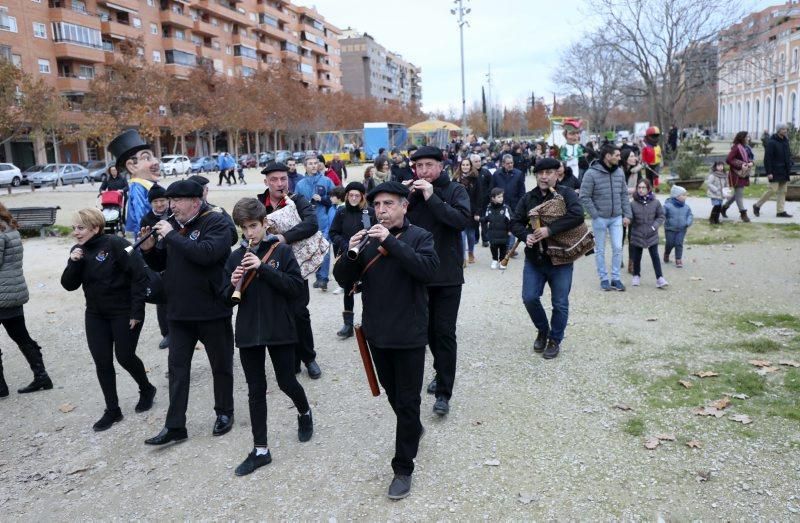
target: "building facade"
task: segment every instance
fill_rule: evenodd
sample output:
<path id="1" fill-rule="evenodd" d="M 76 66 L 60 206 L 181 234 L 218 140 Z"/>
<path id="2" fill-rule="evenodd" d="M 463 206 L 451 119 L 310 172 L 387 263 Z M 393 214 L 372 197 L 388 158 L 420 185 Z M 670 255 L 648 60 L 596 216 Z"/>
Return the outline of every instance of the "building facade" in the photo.
<path id="1" fill-rule="evenodd" d="M 89 89 L 90 82 L 106 64 L 114 62 L 116 49 L 122 40 L 141 38 L 144 44 L 138 51 L 147 61 L 161 65 L 173 76 L 186 78 L 194 67 L 210 66 L 221 75 L 248 77 L 277 63 L 288 62 L 298 69 L 302 83 L 310 89 L 333 92 L 341 90 L 341 74 L 339 38 L 341 31 L 327 21 L 313 8 L 301 7 L 282 0 L 0 0 L 0 57 L 11 61 L 27 72 L 45 78 L 68 100 L 78 103 Z M 10 162 L 17 156 L 24 156 L 22 163 L 44 163 L 45 145 L 21 142 L 0 147 L 0 155 Z M 61 158 L 77 162 L 91 159 L 98 154 L 82 142 L 67 147 Z"/>
<path id="2" fill-rule="evenodd" d="M 718 133 L 730 138 L 740 131 L 748 131 L 754 141 L 765 131 L 773 134 L 777 123 L 790 123 L 796 126 L 800 123 L 800 37 L 800 6 L 795 2 L 786 2 L 749 15 L 740 22 L 730 27 L 721 34 L 719 47 L 720 51 L 718 85 Z"/>
<path id="3" fill-rule="evenodd" d="M 345 91 L 359 97 L 372 97 L 385 102 L 399 102 L 405 104 L 421 104 L 421 69 L 404 60 L 400 55 L 387 50 L 366 33 L 361 34 L 349 29 L 344 31 L 340 40 L 341 52 L 342 86 Z"/>

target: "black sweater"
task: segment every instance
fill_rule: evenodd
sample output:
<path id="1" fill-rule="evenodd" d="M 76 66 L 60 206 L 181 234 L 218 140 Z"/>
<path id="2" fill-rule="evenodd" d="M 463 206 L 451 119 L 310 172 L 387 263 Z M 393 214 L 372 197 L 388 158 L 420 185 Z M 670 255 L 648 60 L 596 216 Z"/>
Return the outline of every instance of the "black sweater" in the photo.
<path id="1" fill-rule="evenodd" d="M 73 291 L 82 286 L 86 300 L 86 310 L 91 313 L 111 318 L 116 317 L 125 317 L 142 321 L 144 317 L 145 298 L 148 282 L 140 255 L 136 251 L 129 256 L 124 249 L 131 244 L 126 240 L 115 235 L 98 234 L 82 245 L 74 245 L 69 252 L 80 247 L 85 255 L 78 261 L 69 260 L 61 278 L 61 284 L 67 291 Z"/>
<path id="2" fill-rule="evenodd" d="M 439 267 L 439 259 L 434 248 L 434 241 L 430 232 L 410 224 L 406 218 L 402 227 L 389 230 L 391 234 L 380 244 L 388 254 L 374 263 L 361 278 L 363 311 L 362 324 L 365 335 L 370 344 L 380 348 L 400 349 L 422 347 L 428 343 L 428 296 L 426 286 L 435 276 Z M 344 256 L 340 257 L 333 269 L 334 278 L 344 287 L 358 280 L 364 268 L 379 252 L 376 240 L 371 240 L 362 251 L 357 260 L 353 261 Z M 401 232 L 399 239 L 393 236 Z"/>
<path id="3" fill-rule="evenodd" d="M 333 248 L 334 257 L 347 252 L 350 238 L 357 232 L 363 228 L 362 220 L 363 212 L 367 211 L 371 224 L 376 224 L 374 209 L 368 206 L 363 209 L 356 207 L 352 207 L 348 202 L 337 210 L 329 231 L 329 235 Z"/>

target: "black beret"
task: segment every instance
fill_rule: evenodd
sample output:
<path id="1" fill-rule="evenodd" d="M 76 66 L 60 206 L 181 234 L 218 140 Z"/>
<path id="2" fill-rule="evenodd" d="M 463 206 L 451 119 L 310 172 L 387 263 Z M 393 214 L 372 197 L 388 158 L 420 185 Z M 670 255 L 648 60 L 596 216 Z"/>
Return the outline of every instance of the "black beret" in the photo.
<path id="1" fill-rule="evenodd" d="M 199 175 L 193 175 L 189 177 L 186 179 L 194 181 L 202 186 L 204 186 L 208 184 L 209 183 L 209 179 L 203 176 Z"/>
<path id="2" fill-rule="evenodd" d="M 410 159 L 414 161 L 426 158 L 430 158 L 439 161 L 443 161 L 443 155 L 442 151 L 438 147 L 428 146 L 422 146 L 415 151 L 412 155 Z"/>
<path id="3" fill-rule="evenodd" d="M 353 190 L 359 191 L 359 192 L 363 193 L 367 192 L 366 191 L 365 185 L 360 182 L 354 181 L 348 184 L 345 188 L 345 193 L 348 193 Z"/>
<path id="4" fill-rule="evenodd" d="M 545 157 L 536 161 L 534 172 L 537 173 L 546 170 L 556 170 L 562 165 L 559 161 L 554 158 L 549 157 Z"/>
<path id="5" fill-rule="evenodd" d="M 161 186 L 155 183 L 148 192 L 148 201 L 151 202 L 156 199 L 162 198 L 166 198 L 166 190 Z"/>
<path id="6" fill-rule="evenodd" d="M 263 175 L 267 175 L 273 172 L 287 172 L 288 174 L 289 168 L 284 163 L 280 162 L 270 162 L 262 169 L 261 174 Z"/>
<path id="7" fill-rule="evenodd" d="M 387 193 L 400 195 L 402 197 L 408 197 L 410 190 L 404 185 L 399 182 L 393 181 L 387 181 L 376 186 L 367 196 L 367 201 L 372 202 L 378 193 Z"/>
<path id="8" fill-rule="evenodd" d="M 173 182 L 166 190 L 166 198 L 185 197 L 193 197 L 202 198 L 203 194 L 203 188 L 198 182 L 187 179 Z"/>

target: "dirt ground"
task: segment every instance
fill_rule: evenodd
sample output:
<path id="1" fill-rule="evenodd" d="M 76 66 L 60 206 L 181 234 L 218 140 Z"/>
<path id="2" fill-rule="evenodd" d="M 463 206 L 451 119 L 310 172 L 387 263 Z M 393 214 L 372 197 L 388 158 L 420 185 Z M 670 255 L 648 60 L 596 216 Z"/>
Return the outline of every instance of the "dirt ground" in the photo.
<path id="1" fill-rule="evenodd" d="M 65 292 L 58 283 L 71 241 L 63 237 L 25 240 L 25 271 L 32 298 L 24 310 L 32 335 L 40 343 L 56 389 L 29 395 L 13 394 L 0 402 L 5 421 L 0 436 L 0 514 L 6 520 L 168 519 L 357 520 L 730 519 L 792 520 L 800 510 L 800 425 L 796 420 L 756 414 L 746 431 L 728 419 L 695 419 L 688 408 L 652 410 L 643 384 L 628 380 L 630 371 L 658 378 L 665 362 L 678 357 L 694 370 L 709 370 L 722 358 L 748 359 L 748 354 L 711 348 L 743 337 L 728 325 L 731 314 L 751 312 L 797 312 L 799 280 L 796 242 L 778 239 L 731 246 L 696 246 L 686 251 L 686 268 L 664 267 L 670 288 L 656 291 L 649 261 L 644 263 L 643 286 L 620 293 L 600 292 L 591 257 L 576 263 L 567 336 L 560 358 L 547 362 L 531 351 L 535 333 L 520 300 L 522 259 L 513 260 L 505 273 L 490 270 L 488 249 L 476 248 L 478 263 L 467 268 L 458 326 L 459 362 L 451 413 L 443 420 L 431 413 L 433 398 L 424 394 L 421 414 L 427 432 L 421 444 L 411 497 L 395 503 L 386 498 L 394 439 L 394 418 L 385 397 L 370 397 L 354 340 L 339 341 L 334 334 L 341 324 L 341 295 L 313 290 L 310 309 L 323 378 L 316 381 L 300 376 L 314 410 L 315 434 L 310 443 L 297 442 L 295 412 L 269 372 L 269 435 L 274 463 L 245 478 L 234 477 L 233 470 L 252 447 L 245 381 L 236 356 L 235 373 L 236 425 L 224 437 L 211 437 L 213 419 L 211 376 L 205 354 L 195 353 L 188 419 L 189 441 L 169 448 L 148 448 L 142 442 L 162 428 L 167 404 L 166 351 L 160 351 L 154 306 L 149 306 L 138 352 L 158 389 L 155 408 L 143 415 L 132 412 L 138 396 L 134 381 L 120 368 L 117 383 L 125 419 L 103 434 L 90 429 L 103 410 L 102 399 L 83 331 L 83 294 Z M 4 332 L 0 336 L 6 379 L 13 390 L 29 381 L 31 372 Z M 34 198 L 62 206 L 59 223 L 69 224 L 69 212 L 91 201 L 91 193 L 76 190 L 37 191 Z M 212 187 L 210 200 L 230 208 L 237 197 L 262 190 L 252 174 L 253 184 L 238 190 Z M 643 448 L 644 436 L 675 432 L 678 441 L 666 441 L 654 451 Z M 648 418 L 645 435 L 632 436 L 623 429 L 633 414 Z M 8 206 L 28 205 L 31 194 L 1 199 Z M 701 440 L 702 448 L 690 449 L 684 441 Z M 620 403 L 632 407 L 632 413 L 614 407 Z"/>

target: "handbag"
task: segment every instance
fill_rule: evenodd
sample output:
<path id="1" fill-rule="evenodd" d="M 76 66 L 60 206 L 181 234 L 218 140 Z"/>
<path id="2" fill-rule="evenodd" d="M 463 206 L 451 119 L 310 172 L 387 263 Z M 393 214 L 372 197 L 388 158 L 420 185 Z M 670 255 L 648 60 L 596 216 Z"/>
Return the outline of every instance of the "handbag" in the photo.
<path id="1" fill-rule="evenodd" d="M 547 238 L 547 249 L 546 253 L 550 258 L 553 265 L 563 265 L 571 263 L 583 256 L 591 253 L 595 246 L 593 233 L 583 221 L 582 223 L 576 227 L 551 236 Z M 541 226 L 547 226 L 566 214 L 566 205 L 562 196 L 554 191 L 554 197 L 530 210 L 528 214 L 533 219 L 539 218 Z"/>
<path id="2" fill-rule="evenodd" d="M 314 235 L 290 244 L 294 255 L 300 267 L 301 275 L 305 279 L 320 267 L 329 248 L 329 243 L 319 230 Z M 294 201 L 287 195 L 284 200 L 284 206 L 267 215 L 267 231 L 273 234 L 283 234 L 290 230 L 302 221 Z"/>

